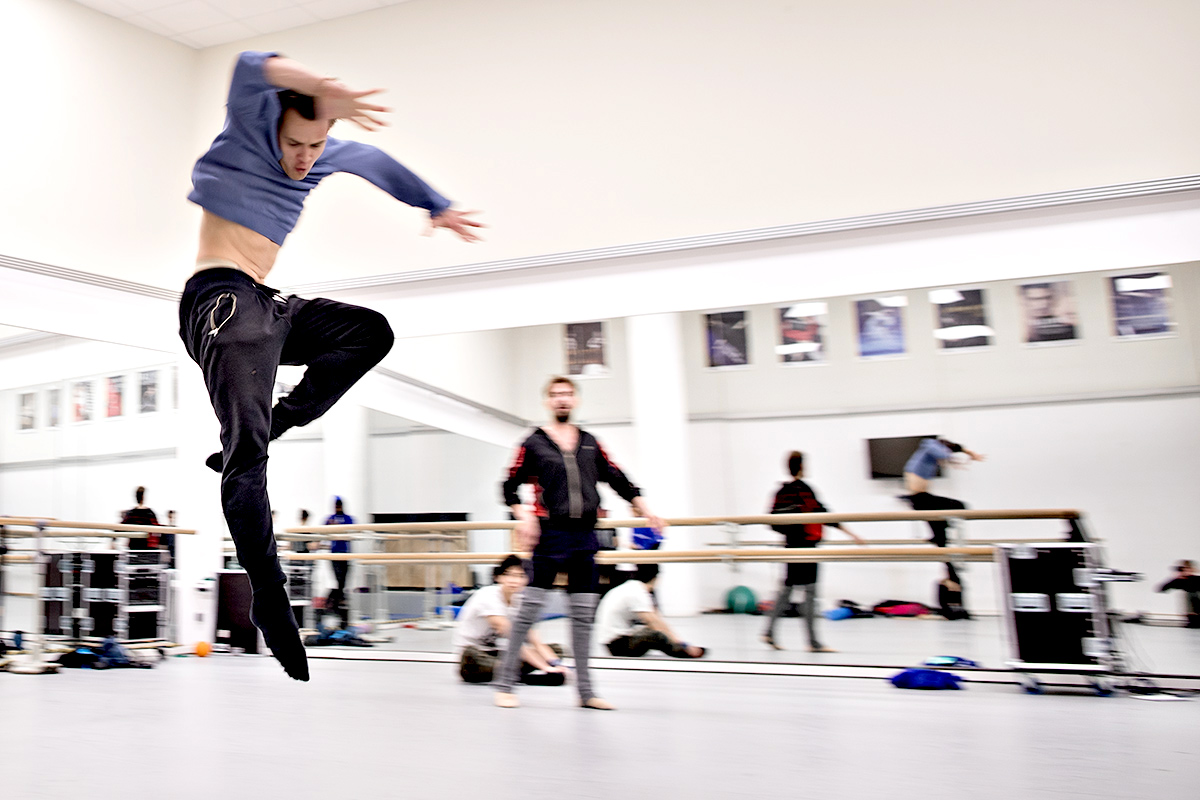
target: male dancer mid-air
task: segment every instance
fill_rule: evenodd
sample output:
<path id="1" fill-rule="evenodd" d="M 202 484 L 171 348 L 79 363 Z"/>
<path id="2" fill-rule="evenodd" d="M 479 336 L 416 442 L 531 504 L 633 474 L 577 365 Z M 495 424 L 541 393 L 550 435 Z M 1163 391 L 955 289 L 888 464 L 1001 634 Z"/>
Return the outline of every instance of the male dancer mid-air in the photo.
<path id="1" fill-rule="evenodd" d="M 266 486 L 268 442 L 321 416 L 391 349 L 394 336 L 384 316 L 371 310 L 328 300 L 283 296 L 264 284 L 285 238 L 295 226 L 306 197 L 322 178 L 339 171 L 359 175 L 403 202 L 430 211 L 430 228 L 448 228 L 466 241 L 475 241 L 475 222 L 403 166 L 376 147 L 327 136 L 335 119 L 347 119 L 370 131 L 382 124 L 377 115 L 388 110 L 363 99 L 379 90 L 357 91 L 272 52 L 243 52 L 237 59 L 229 92 L 225 127 L 194 166 L 192 200 L 203 208 L 196 268 L 180 300 L 180 335 L 190 356 L 201 367 L 212 405 L 221 425 L 222 451 L 208 458 L 208 465 L 222 473 L 221 496 L 225 518 L 253 590 L 251 618 L 290 677 L 308 680 L 306 656 L 286 593 L 285 578 L 278 561 Z M 276 368 L 281 364 L 308 366 L 302 381 L 272 408 Z"/>

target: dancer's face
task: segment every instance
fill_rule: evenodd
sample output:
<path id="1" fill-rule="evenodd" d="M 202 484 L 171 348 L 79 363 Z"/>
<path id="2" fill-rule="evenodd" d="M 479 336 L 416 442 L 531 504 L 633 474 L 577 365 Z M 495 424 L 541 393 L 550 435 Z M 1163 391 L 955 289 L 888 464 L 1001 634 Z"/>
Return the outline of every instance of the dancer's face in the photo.
<path id="1" fill-rule="evenodd" d="M 289 109 L 284 114 L 279 130 L 279 145 L 283 155 L 280 164 L 287 176 L 293 180 L 302 180 L 307 176 L 313 165 L 325 149 L 329 127 L 328 120 L 306 120 L 296 110 Z"/>
<path id="2" fill-rule="evenodd" d="M 515 566 L 509 568 L 496 579 L 503 589 L 511 593 L 520 591 L 527 585 L 528 581 L 527 575 L 523 569 Z"/>
<path id="3" fill-rule="evenodd" d="M 550 387 L 545 402 L 546 406 L 555 420 L 560 423 L 565 423 L 569 421 L 572 412 L 578 401 L 573 387 L 564 383 L 556 383 Z"/>

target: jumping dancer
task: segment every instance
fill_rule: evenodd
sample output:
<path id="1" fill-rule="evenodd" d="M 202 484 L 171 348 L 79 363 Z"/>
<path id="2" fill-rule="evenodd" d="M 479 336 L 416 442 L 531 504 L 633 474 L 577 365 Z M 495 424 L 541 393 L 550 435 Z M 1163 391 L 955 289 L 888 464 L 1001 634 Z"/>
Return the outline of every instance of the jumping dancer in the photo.
<path id="1" fill-rule="evenodd" d="M 276 553 L 266 486 L 267 444 L 293 426 L 303 426 L 324 414 L 348 389 L 389 352 L 394 337 L 386 319 L 377 312 L 328 300 L 283 296 L 264 284 L 284 240 L 297 223 L 305 198 L 321 179 L 338 171 L 359 175 L 403 202 L 429 211 L 431 228 L 448 228 L 466 241 L 477 240 L 470 228 L 480 226 L 395 160 L 375 147 L 327 136 L 334 119 L 347 119 L 370 131 L 382 124 L 377 115 L 388 110 L 363 99 L 376 91 L 357 91 L 272 52 L 243 52 L 236 61 L 228 97 L 226 125 L 194 167 L 191 200 L 203 208 L 196 268 L 180 300 L 180 334 L 189 355 L 201 368 L 213 408 L 221 424 L 222 449 L 205 463 L 222 473 L 221 493 L 224 516 L 253 590 L 251 617 L 289 676 L 307 681 L 308 667 Z M 278 364 L 308 365 L 302 381 L 272 408 L 272 393 Z"/>

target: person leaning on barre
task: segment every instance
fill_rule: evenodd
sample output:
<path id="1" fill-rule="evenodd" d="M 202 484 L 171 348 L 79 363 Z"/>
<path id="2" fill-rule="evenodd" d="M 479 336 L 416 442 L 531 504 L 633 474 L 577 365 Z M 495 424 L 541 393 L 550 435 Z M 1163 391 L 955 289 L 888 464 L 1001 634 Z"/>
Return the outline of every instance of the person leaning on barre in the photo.
<path id="1" fill-rule="evenodd" d="M 675 658 L 702 658 L 706 652 L 705 648 L 683 642 L 667 624 L 657 610 L 652 595 L 652 590 L 659 573 L 658 564 L 639 564 L 635 578 L 626 581 L 608 592 L 600 602 L 597 612 L 597 640 L 604 644 L 612 655 L 624 657 L 642 657 L 652 650 L 657 650 Z"/>
<path id="2" fill-rule="evenodd" d="M 493 584 L 474 592 L 459 613 L 452 643 L 458 656 L 460 677 L 467 683 L 487 683 L 491 681 L 511 633 L 512 617 L 519 606 L 522 591 L 529 583 L 521 558 L 514 554 L 506 557 L 493 571 Z M 565 684 L 566 670 L 561 664 L 560 653 L 542 641 L 535 630 L 531 628 L 526 635 L 526 642 L 520 649 L 521 660 L 519 680 L 523 684 L 557 686 Z"/>

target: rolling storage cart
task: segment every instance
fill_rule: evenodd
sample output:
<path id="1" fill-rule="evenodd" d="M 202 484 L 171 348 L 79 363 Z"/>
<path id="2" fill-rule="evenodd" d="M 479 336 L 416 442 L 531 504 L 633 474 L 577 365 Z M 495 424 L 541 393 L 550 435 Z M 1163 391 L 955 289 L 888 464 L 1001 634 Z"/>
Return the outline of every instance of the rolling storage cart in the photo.
<path id="1" fill-rule="evenodd" d="M 1090 542 L 1070 541 L 1000 546 L 998 556 L 1004 593 L 1004 608 L 1010 655 L 1007 665 L 1023 675 L 1027 692 L 1040 693 L 1041 687 L 1036 674 L 1080 675 L 1087 677 L 1098 694 L 1107 695 L 1112 693 L 1111 678 L 1125 670 L 1109 614 L 1105 588 L 1106 582 L 1136 580 L 1137 576 L 1104 568 L 1100 546 Z"/>

